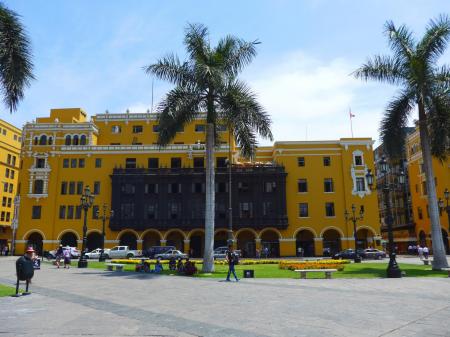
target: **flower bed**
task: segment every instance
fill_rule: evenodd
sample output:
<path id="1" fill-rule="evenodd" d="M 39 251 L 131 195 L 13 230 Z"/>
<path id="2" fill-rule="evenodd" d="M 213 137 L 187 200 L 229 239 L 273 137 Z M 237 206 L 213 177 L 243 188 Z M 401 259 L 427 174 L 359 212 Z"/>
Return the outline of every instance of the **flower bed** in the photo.
<path id="1" fill-rule="evenodd" d="M 322 260 L 318 261 L 280 261 L 279 266 L 280 269 L 296 270 L 297 269 L 336 269 L 339 271 L 345 270 L 344 269 L 345 264 L 349 263 L 349 260 Z"/>

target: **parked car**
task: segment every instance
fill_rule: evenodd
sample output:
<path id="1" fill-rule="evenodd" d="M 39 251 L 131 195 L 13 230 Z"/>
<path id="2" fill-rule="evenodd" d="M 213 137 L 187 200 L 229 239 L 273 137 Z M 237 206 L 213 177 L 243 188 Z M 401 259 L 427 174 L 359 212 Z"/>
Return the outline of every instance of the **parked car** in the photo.
<path id="1" fill-rule="evenodd" d="M 370 248 L 366 249 L 362 252 L 361 257 L 365 259 L 381 259 L 386 257 L 386 253 L 383 251 L 376 249 L 375 249 Z"/>
<path id="2" fill-rule="evenodd" d="M 79 258 L 80 254 L 80 251 L 75 247 L 65 246 L 67 247 L 63 247 L 63 251 L 69 249 L 70 249 L 70 253 L 72 258 Z M 47 252 L 45 256 L 48 259 L 55 259 L 57 250 L 52 250 L 48 252 Z"/>
<path id="3" fill-rule="evenodd" d="M 164 253 L 156 254 L 155 253 L 155 258 L 167 259 L 171 259 L 172 257 L 177 258 L 175 259 L 182 258 L 183 259 L 188 257 L 187 254 L 185 254 L 178 250 L 170 250 Z"/>
<path id="4" fill-rule="evenodd" d="M 170 250 L 176 250 L 176 247 L 174 246 L 152 246 L 143 252 L 143 256 L 150 258 L 155 258 L 155 255 L 164 253 Z"/>
<path id="5" fill-rule="evenodd" d="M 355 253 L 354 249 L 347 249 L 335 254 L 333 257 L 335 259 L 354 259 L 355 257 Z M 358 254 L 362 259 L 363 257 L 364 250 L 360 249 L 358 249 Z"/>
<path id="6" fill-rule="evenodd" d="M 92 251 L 85 254 L 85 257 L 88 259 L 98 259 L 100 256 L 102 248 L 98 248 L 93 250 Z M 104 252 L 104 254 L 108 254 L 110 250 L 111 249 L 105 249 Z"/>
<path id="7" fill-rule="evenodd" d="M 109 250 L 109 252 L 104 253 L 104 255 L 106 259 L 113 258 L 127 258 L 138 257 L 142 255 L 140 251 L 136 250 L 130 250 L 128 246 L 116 246 Z"/>
<path id="8" fill-rule="evenodd" d="M 226 252 L 228 249 L 228 247 L 224 246 L 220 247 L 219 247 L 214 250 L 214 259 L 218 259 L 223 258 L 223 260 L 226 256 Z M 243 257 L 242 256 L 241 250 L 234 250 L 234 253 L 238 255 L 239 257 Z"/>

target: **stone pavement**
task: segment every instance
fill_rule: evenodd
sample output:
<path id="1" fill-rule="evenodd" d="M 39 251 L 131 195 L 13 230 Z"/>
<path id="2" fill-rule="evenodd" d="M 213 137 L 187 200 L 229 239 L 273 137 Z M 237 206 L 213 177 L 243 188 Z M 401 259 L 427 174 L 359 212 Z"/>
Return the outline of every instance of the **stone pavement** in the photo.
<path id="1" fill-rule="evenodd" d="M 450 278 L 360 279 L 305 280 L 293 279 L 245 279 L 238 283 L 212 279 L 204 279 L 101 271 L 93 269 L 82 270 L 75 268 L 66 270 L 44 265 L 42 270 L 36 272 L 31 288 L 33 295 L 18 298 L 6 297 L 0 299 L 0 336 L 201 336 L 322 336 L 450 336 Z M 0 258 L 0 284 L 14 284 L 14 258 Z"/>

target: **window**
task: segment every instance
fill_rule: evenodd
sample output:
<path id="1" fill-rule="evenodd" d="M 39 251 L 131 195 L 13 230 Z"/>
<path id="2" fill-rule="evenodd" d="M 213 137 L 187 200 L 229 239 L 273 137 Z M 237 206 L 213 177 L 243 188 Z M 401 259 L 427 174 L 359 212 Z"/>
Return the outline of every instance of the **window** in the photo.
<path id="1" fill-rule="evenodd" d="M 73 219 L 74 217 L 74 206 L 67 206 L 67 219 Z"/>
<path id="2" fill-rule="evenodd" d="M 10 171 L 9 168 L 6 168 L 5 175 L 6 178 L 9 178 Z"/>
<path id="3" fill-rule="evenodd" d="M 14 185 L 13 184 L 9 184 L 9 193 L 12 193 L 13 191 L 13 187 Z"/>
<path id="4" fill-rule="evenodd" d="M 137 133 L 142 133 L 143 131 L 143 126 L 141 125 L 134 125 L 132 131 L 132 132 L 136 134 Z"/>
<path id="5" fill-rule="evenodd" d="M 0 221 L 3 221 L 1 222 L 5 221 L 5 211 L 2 211 L 1 214 Z"/>
<path id="6" fill-rule="evenodd" d="M 306 193 L 308 190 L 307 184 L 307 180 L 305 179 L 299 179 L 298 182 L 298 192 L 302 193 Z"/>
<path id="7" fill-rule="evenodd" d="M 78 204 L 75 208 L 75 219 L 81 219 L 82 207 L 79 205 Z"/>
<path id="8" fill-rule="evenodd" d="M 5 129 L 3 129 L 2 132 L 3 135 L 6 135 L 7 134 L 7 130 Z"/>
<path id="9" fill-rule="evenodd" d="M 86 135 L 81 135 L 80 140 L 80 145 L 86 145 L 87 141 Z"/>
<path id="10" fill-rule="evenodd" d="M 426 181 L 425 181 L 423 182 L 422 183 L 422 187 L 423 195 L 427 195 L 427 188 Z"/>
<path id="11" fill-rule="evenodd" d="M 77 182 L 77 189 L 76 187 L 77 191 L 76 194 L 78 195 L 82 195 L 83 191 L 83 182 Z"/>
<path id="12" fill-rule="evenodd" d="M 95 181 L 94 184 L 94 188 L 93 192 L 95 195 L 99 195 L 100 193 L 100 183 L 99 181 Z"/>
<path id="13" fill-rule="evenodd" d="M 157 204 L 148 204 L 147 206 L 145 215 L 146 219 L 156 219 L 157 217 Z"/>
<path id="14" fill-rule="evenodd" d="M 363 177 L 357 177 L 356 180 L 356 191 L 360 192 L 365 191 L 365 178 Z"/>
<path id="15" fill-rule="evenodd" d="M 6 222 L 9 222 L 10 220 L 10 212 L 6 212 Z"/>
<path id="16" fill-rule="evenodd" d="M 331 164 L 331 158 L 328 156 L 324 157 L 323 158 L 323 165 L 326 166 L 330 166 Z"/>
<path id="17" fill-rule="evenodd" d="M 156 169 L 159 168 L 159 159 L 157 158 L 148 158 L 148 168 L 152 169 Z"/>
<path id="18" fill-rule="evenodd" d="M 417 184 L 415 184 L 415 190 L 417 194 L 419 191 L 419 185 Z"/>
<path id="19" fill-rule="evenodd" d="M 73 158 L 72 160 L 71 158 L 71 168 L 76 168 L 77 166 L 77 159 Z"/>
<path id="20" fill-rule="evenodd" d="M 78 167 L 80 168 L 84 168 L 85 166 L 85 159 L 81 158 L 78 160 Z"/>
<path id="21" fill-rule="evenodd" d="M 127 194 L 134 194 L 135 192 L 135 185 L 133 184 L 125 183 L 127 184 L 122 184 L 122 189 L 121 187 L 122 193 Z"/>
<path id="22" fill-rule="evenodd" d="M 246 182 L 238 182 L 238 191 L 241 192 L 248 192 L 249 188 L 249 184 Z"/>
<path id="23" fill-rule="evenodd" d="M 154 133 L 158 133 L 160 129 L 159 130 L 159 125 L 156 124 L 152 126 L 152 129 Z"/>
<path id="24" fill-rule="evenodd" d="M 305 165 L 305 158 L 303 157 L 299 157 L 297 158 L 298 164 L 299 167 L 304 167 Z"/>
<path id="25" fill-rule="evenodd" d="M 79 137 L 78 135 L 74 135 L 73 137 L 72 144 L 75 145 L 79 145 Z"/>
<path id="26" fill-rule="evenodd" d="M 216 160 L 216 164 L 217 168 L 222 168 L 227 167 L 227 158 L 225 157 L 218 157 Z"/>
<path id="27" fill-rule="evenodd" d="M 7 199 L 8 198 L 4 197 L 2 199 L 2 206 L 5 207 L 6 207 Z"/>
<path id="28" fill-rule="evenodd" d="M 95 161 L 95 168 L 101 168 L 102 164 L 102 159 L 100 158 L 96 158 Z"/>
<path id="29" fill-rule="evenodd" d="M 421 207 L 417 207 L 418 217 L 419 219 L 423 219 L 423 215 Z"/>
<path id="30" fill-rule="evenodd" d="M 17 140 L 17 135 L 14 135 L 13 137 L 16 142 Z"/>
<path id="31" fill-rule="evenodd" d="M 308 203 L 299 203 L 299 217 L 308 217 Z"/>
<path id="32" fill-rule="evenodd" d="M 147 183 L 149 184 L 145 184 L 145 189 L 144 187 L 145 194 L 157 194 L 158 192 L 158 184 L 154 183 Z"/>
<path id="33" fill-rule="evenodd" d="M 10 208 L 12 204 L 12 198 L 8 198 L 7 201 L 7 207 Z"/>
<path id="34" fill-rule="evenodd" d="M 71 181 L 70 183 L 69 181 L 69 194 L 71 195 L 75 194 L 75 182 Z"/>
<path id="35" fill-rule="evenodd" d="M 13 171 L 12 169 L 10 172 L 10 178 L 13 179 L 14 179 L 15 173 L 14 169 Z"/>
<path id="36" fill-rule="evenodd" d="M 216 203 L 216 207 L 217 217 L 220 219 L 226 219 L 226 208 L 225 204 L 221 203 Z"/>
<path id="37" fill-rule="evenodd" d="M 184 126 L 180 125 L 182 126 L 178 126 L 176 130 L 176 132 L 181 133 L 185 132 L 184 131 Z"/>
<path id="38" fill-rule="evenodd" d="M 336 215 L 335 214 L 334 203 L 332 202 L 327 202 L 325 205 L 326 216 L 328 217 L 332 217 Z"/>
<path id="39" fill-rule="evenodd" d="M 40 219 L 41 217 L 41 206 L 32 206 L 32 219 Z"/>
<path id="40" fill-rule="evenodd" d="M 43 180 L 35 180 L 34 185 L 34 189 L 33 193 L 36 194 L 43 194 L 43 188 L 44 184 Z M 9 185 L 12 186 L 12 185 L 13 184 Z"/>
<path id="41" fill-rule="evenodd" d="M 171 158 L 171 168 L 181 168 L 181 158 L 177 157 L 173 158 Z"/>
<path id="42" fill-rule="evenodd" d="M 264 192 L 269 193 L 275 192 L 276 188 L 276 182 L 265 182 L 264 185 Z"/>
<path id="43" fill-rule="evenodd" d="M 331 178 L 325 178 L 324 181 L 324 192 L 331 193 L 329 192 L 334 192 L 333 181 L 333 179 Z"/>
<path id="44" fill-rule="evenodd" d="M 168 213 L 169 219 L 177 219 L 179 216 L 181 212 L 181 206 L 179 203 L 175 202 L 169 202 L 168 207 Z"/>
<path id="45" fill-rule="evenodd" d="M 239 204 L 240 216 L 240 218 L 252 218 L 253 216 L 253 210 L 252 203 L 250 202 L 244 202 Z"/>
<path id="46" fill-rule="evenodd" d="M 126 167 L 128 169 L 132 168 L 136 168 L 136 158 L 126 158 L 125 168 Z"/>
<path id="47" fill-rule="evenodd" d="M 61 193 L 62 195 L 66 195 L 67 193 L 67 182 L 63 182 L 65 181 L 61 182 Z"/>
<path id="48" fill-rule="evenodd" d="M 362 155 L 355 155 L 354 158 L 354 164 L 358 166 L 363 165 L 363 159 Z"/>
<path id="49" fill-rule="evenodd" d="M 179 183 L 169 183 L 168 188 L 168 193 L 176 194 L 177 193 L 181 193 L 181 184 Z"/>
<path id="50" fill-rule="evenodd" d="M 204 193 L 205 191 L 205 184 L 203 183 L 197 182 L 192 184 L 192 193 Z"/>
<path id="51" fill-rule="evenodd" d="M 36 168 L 45 168 L 45 159 L 43 158 L 37 158 L 36 161 Z"/>
<path id="52" fill-rule="evenodd" d="M 16 156 L 12 156 L 12 166 L 15 166 L 16 164 Z"/>
<path id="53" fill-rule="evenodd" d="M 49 137 L 48 140 L 48 145 L 52 145 L 53 143 L 53 137 Z"/>
<path id="54" fill-rule="evenodd" d="M 268 201 L 262 203 L 263 209 L 263 216 L 268 216 L 272 215 L 273 211 L 273 203 Z"/>
<path id="55" fill-rule="evenodd" d="M 66 146 L 71 145 L 71 137 L 70 135 L 66 135 L 65 140 L 65 144 Z"/>
<path id="56" fill-rule="evenodd" d="M 11 164 L 11 158 L 12 160 L 11 154 L 7 154 L 7 164 Z"/>
<path id="57" fill-rule="evenodd" d="M 64 158 L 63 161 L 63 168 L 69 168 L 69 160 L 68 158 Z"/>
<path id="58" fill-rule="evenodd" d="M 427 203 L 426 208 L 426 213 L 428 219 L 430 217 L 429 212 L 429 206 Z"/>
<path id="59" fill-rule="evenodd" d="M 196 124 L 195 127 L 195 132 L 205 132 L 205 125 L 203 124 Z"/>
<path id="60" fill-rule="evenodd" d="M 99 206 L 97 205 L 93 205 L 92 210 L 92 219 L 98 219 L 99 213 Z M 134 208 L 133 211 L 134 213 Z M 134 214 L 133 215 L 134 217 Z"/>
<path id="61" fill-rule="evenodd" d="M 121 126 L 117 125 L 113 125 L 111 128 L 111 132 L 115 134 L 117 134 L 121 132 Z"/>
<path id="62" fill-rule="evenodd" d="M 47 136 L 45 135 L 41 135 L 39 139 L 39 145 L 46 145 L 47 141 Z"/>
<path id="63" fill-rule="evenodd" d="M 203 168 L 204 166 L 204 158 L 202 157 L 197 157 L 193 159 L 193 162 L 194 168 Z"/>
<path id="64" fill-rule="evenodd" d="M 9 184 L 8 183 L 4 183 L 4 192 L 7 192 L 8 190 L 8 186 Z"/>

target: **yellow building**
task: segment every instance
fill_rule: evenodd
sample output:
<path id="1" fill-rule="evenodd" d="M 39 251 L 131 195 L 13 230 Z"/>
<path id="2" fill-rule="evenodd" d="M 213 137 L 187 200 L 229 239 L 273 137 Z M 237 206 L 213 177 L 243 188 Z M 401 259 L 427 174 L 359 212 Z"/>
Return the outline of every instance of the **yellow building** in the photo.
<path id="1" fill-rule="evenodd" d="M 204 224 L 204 120 L 198 119 L 179 131 L 172 144 L 162 149 L 156 145 L 158 130 L 156 115 L 150 113 L 98 114 L 87 120 L 86 113 L 79 109 L 52 109 L 50 116 L 25 125 L 20 180 L 22 186 L 17 251 L 22 251 L 29 243 L 42 250 L 52 250 L 60 243 L 81 246 L 83 215 L 79 203 L 82 190 L 87 184 L 95 194 L 94 206 L 88 213 L 88 247 L 95 248 L 101 244 L 102 222 L 95 213 L 106 205 L 114 210 L 114 217 L 106 222 L 106 247 L 125 244 L 142 250 L 154 245 L 172 245 L 195 256 L 201 256 L 203 252 Z M 258 148 L 254 163 L 247 163 L 241 158 L 233 143 L 230 149 L 234 164 L 232 169 L 233 223 L 235 245 L 249 257 L 267 247 L 272 256 L 295 256 L 301 247 L 304 255 L 321 255 L 325 252 L 354 247 L 353 224 L 345 221 L 344 210 L 351 211 L 351 205 L 364 206 L 365 216 L 357 222 L 358 243 L 362 247 L 380 245 L 379 219 L 376 193 L 370 190 L 365 177 L 369 169 L 373 171 L 372 139 L 367 138 L 344 138 L 335 141 L 277 142 L 272 146 Z M 220 129 L 221 143 L 216 148 L 216 246 L 226 244 L 228 209 L 228 180 L 226 162 L 229 152 L 227 129 Z"/>
<path id="2" fill-rule="evenodd" d="M 10 246 L 12 235 L 11 227 L 14 215 L 14 203 L 18 185 L 19 167 L 19 162 L 21 143 L 22 142 L 20 129 L 0 119 L 0 175 L 2 183 L 0 187 L 0 198 L 1 202 L 0 207 L 0 249 L 6 245 Z"/>
<path id="3" fill-rule="evenodd" d="M 417 240 L 419 244 L 426 245 L 431 248 L 431 226 L 429 214 L 426 180 L 425 174 L 422 167 L 423 162 L 420 141 L 420 137 L 418 129 L 406 138 L 409 179 L 412 202 L 413 215 L 416 226 Z M 450 163 L 448 158 L 442 162 L 438 159 L 434 158 L 432 163 L 435 177 L 435 184 L 438 199 L 443 200 L 445 207 L 444 192 L 446 188 L 450 189 Z M 448 216 L 445 209 L 441 209 L 440 220 L 444 244 L 446 248 L 447 253 L 450 253 L 448 232 L 449 228 L 449 223 Z"/>

